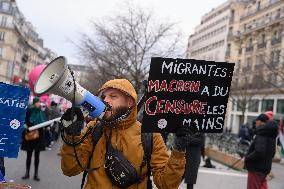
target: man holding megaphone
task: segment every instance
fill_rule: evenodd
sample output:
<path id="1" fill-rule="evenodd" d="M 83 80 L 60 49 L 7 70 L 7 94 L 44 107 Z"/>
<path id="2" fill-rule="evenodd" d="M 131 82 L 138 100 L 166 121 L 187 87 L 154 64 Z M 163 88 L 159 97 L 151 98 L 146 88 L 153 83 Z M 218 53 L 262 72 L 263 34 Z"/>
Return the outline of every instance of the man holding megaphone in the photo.
<path id="1" fill-rule="evenodd" d="M 99 188 L 109 189 L 114 188 L 145 189 L 152 188 L 149 179 L 151 172 L 153 176 L 155 185 L 159 188 L 178 188 L 182 180 L 185 166 L 185 149 L 189 143 L 187 135 L 191 132 L 182 127 L 177 131 L 174 147 L 170 156 L 168 155 L 167 150 L 160 133 L 151 134 L 151 139 L 145 142 L 146 137 L 141 132 L 141 124 L 137 119 L 137 94 L 132 84 L 127 79 L 116 79 L 106 82 L 98 91 L 98 97 L 94 96 L 76 83 L 72 74 L 66 67 L 66 61 L 64 57 L 59 57 L 50 63 L 45 69 L 41 75 L 35 86 L 35 92 L 39 94 L 46 92 L 51 92 L 61 96 L 73 102 L 73 105 L 80 105 L 83 109 L 88 111 L 90 116 L 96 119 L 88 124 L 81 133 L 84 123 L 84 117 L 80 108 L 74 108 L 68 109 L 61 119 L 64 127 L 63 131 L 66 135 L 64 138 L 64 143 L 61 150 L 61 166 L 63 173 L 68 176 L 74 176 L 79 174 L 84 171 L 84 176 L 88 172 L 87 182 L 84 189 Z M 147 148 L 145 143 L 151 143 L 151 149 Z M 81 187 L 83 189 L 84 178 Z"/>

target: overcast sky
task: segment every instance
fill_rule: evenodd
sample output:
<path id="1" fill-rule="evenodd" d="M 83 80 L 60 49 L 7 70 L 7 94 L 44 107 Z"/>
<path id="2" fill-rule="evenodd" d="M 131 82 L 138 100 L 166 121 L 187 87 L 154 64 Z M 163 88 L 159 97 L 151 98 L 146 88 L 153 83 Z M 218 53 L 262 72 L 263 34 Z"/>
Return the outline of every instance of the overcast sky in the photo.
<path id="1" fill-rule="evenodd" d="M 44 46 L 50 49 L 60 55 L 66 56 L 70 63 L 77 64 L 80 62 L 75 58 L 76 50 L 74 46 L 70 41 L 71 40 L 75 42 L 78 41 L 79 33 L 90 31 L 90 20 L 97 19 L 114 13 L 121 4 L 122 0 L 41 0 L 16 0 L 19 8 L 29 22 L 30 22 L 35 26 L 36 30 L 44 41 Z M 213 8 L 227 1 L 225 0 L 131 0 L 143 8 L 152 9 L 157 16 L 177 22 L 184 35 L 184 42 L 185 44 L 189 35 L 193 33 L 194 29 L 200 22 L 201 16 L 208 12 Z"/>

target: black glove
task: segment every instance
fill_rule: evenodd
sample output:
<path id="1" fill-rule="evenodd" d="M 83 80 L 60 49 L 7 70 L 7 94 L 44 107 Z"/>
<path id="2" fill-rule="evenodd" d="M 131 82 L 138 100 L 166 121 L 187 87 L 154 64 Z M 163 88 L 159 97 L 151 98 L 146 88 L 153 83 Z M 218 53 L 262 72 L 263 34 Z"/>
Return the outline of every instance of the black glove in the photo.
<path id="1" fill-rule="evenodd" d="M 67 135 L 75 136 L 79 136 L 84 125 L 84 117 L 82 112 L 80 108 L 78 107 L 72 107 L 68 109 L 67 110 L 62 116 L 60 120 L 65 132 L 67 133 Z"/>
<path id="2" fill-rule="evenodd" d="M 193 134 L 197 132 L 197 128 L 193 126 L 182 126 L 178 128 L 176 132 L 176 136 L 174 144 L 174 149 L 179 150 L 177 151 L 185 152 L 187 147 L 190 145 L 191 138 L 189 137 Z"/>

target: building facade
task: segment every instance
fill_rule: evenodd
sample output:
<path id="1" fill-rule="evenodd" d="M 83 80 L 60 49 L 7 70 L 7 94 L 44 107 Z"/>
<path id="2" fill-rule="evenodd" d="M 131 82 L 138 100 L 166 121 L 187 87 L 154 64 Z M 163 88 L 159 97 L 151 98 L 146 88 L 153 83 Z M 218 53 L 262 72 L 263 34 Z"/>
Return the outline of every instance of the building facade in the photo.
<path id="1" fill-rule="evenodd" d="M 228 32 L 230 16 L 231 11 L 230 10 L 230 2 L 228 1 L 217 7 L 213 9 L 202 17 L 200 25 L 195 28 L 194 33 L 189 37 L 187 53 L 187 58 L 197 59 L 204 60 L 213 61 L 211 60 L 217 61 L 221 61 L 221 62 L 225 61 L 225 56 Z"/>
<path id="2" fill-rule="evenodd" d="M 197 59 L 204 60 L 212 61 L 223 62 L 230 60 L 229 57 L 238 56 L 238 54 L 234 56 L 234 52 L 230 50 L 234 47 L 234 43 L 231 42 L 232 36 L 239 35 L 238 30 L 239 21 L 241 16 L 245 10 L 246 6 L 249 4 L 250 0 L 229 0 L 213 9 L 208 13 L 203 16 L 201 20 L 201 24 L 196 27 L 193 35 L 189 37 L 187 52 L 187 58 Z M 230 118 L 232 106 L 232 103 L 229 102 L 227 106 L 227 111 L 225 118 L 225 127 L 231 128 L 230 123 L 231 119 Z"/>
<path id="3" fill-rule="evenodd" d="M 30 22 L 26 21 L 24 15 L 20 12 L 18 8 L 15 0 L 0 0 L 0 81 L 2 82 L 18 84 L 20 83 L 27 84 L 28 80 L 28 75 L 33 67 L 39 64 L 46 64 L 52 59 L 56 57 L 56 54 L 51 51 L 43 46 L 43 41 L 36 32 L 35 29 Z"/>
<path id="4" fill-rule="evenodd" d="M 77 82 L 82 86 L 91 92 L 95 94 L 100 86 L 96 80 L 97 80 L 96 73 L 92 67 L 87 65 L 81 65 L 69 64 L 70 69 L 74 72 L 74 76 Z"/>
<path id="5" fill-rule="evenodd" d="M 238 132 L 239 126 L 243 123 L 247 123 L 251 124 L 258 114 L 269 110 L 273 111 L 275 115 L 275 119 L 281 119 L 284 114 L 284 92 L 283 88 L 284 84 L 283 70 L 284 44 L 284 0 L 255 0 L 248 3 L 244 6 L 235 6 L 235 17 L 229 25 L 230 31 L 228 37 L 228 41 L 226 55 L 226 61 L 236 63 L 233 81 L 232 83 L 231 98 L 228 105 L 227 118 L 227 125 L 232 128 L 233 132 Z"/>

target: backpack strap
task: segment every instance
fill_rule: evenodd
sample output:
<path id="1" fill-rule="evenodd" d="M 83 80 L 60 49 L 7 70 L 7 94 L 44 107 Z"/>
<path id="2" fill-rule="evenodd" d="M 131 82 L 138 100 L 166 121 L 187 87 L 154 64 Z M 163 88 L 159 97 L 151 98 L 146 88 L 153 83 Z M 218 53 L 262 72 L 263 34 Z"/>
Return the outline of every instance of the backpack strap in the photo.
<path id="1" fill-rule="evenodd" d="M 150 164 L 152 151 L 153 143 L 153 134 L 151 133 L 141 133 L 141 139 L 144 152 L 142 163 L 141 167 L 142 166 L 145 166 L 147 163 L 147 167 L 148 171 L 147 174 L 148 178 L 147 183 L 147 189 L 152 189 L 152 182 L 150 177 L 151 173 L 151 169 Z M 93 146 L 91 155 L 89 157 L 87 168 L 88 169 L 84 170 L 83 176 L 81 184 L 81 189 L 83 189 L 83 188 L 85 181 L 86 178 L 89 171 L 90 164 L 93 154 L 95 147 L 98 142 L 102 136 L 103 134 L 103 125 L 100 123 L 96 125 L 95 129 L 94 127 L 93 138 Z"/>
<path id="2" fill-rule="evenodd" d="M 83 189 L 83 188 L 85 181 L 86 178 L 89 171 L 90 171 L 89 167 L 90 169 L 90 164 L 93 154 L 95 147 L 98 142 L 102 136 L 103 134 L 103 123 L 102 125 L 100 121 L 95 127 L 93 133 L 92 141 L 93 143 L 92 151 L 91 155 L 90 155 L 88 160 L 87 169 L 84 170 L 81 184 L 81 189 Z"/>
<path id="3" fill-rule="evenodd" d="M 144 152 L 142 163 L 141 167 L 146 165 L 147 163 L 147 167 L 148 171 L 147 174 L 148 178 L 147 183 L 147 187 L 148 189 L 152 188 L 152 182 L 150 177 L 151 173 L 151 168 L 150 166 L 151 158 L 153 143 L 153 133 L 141 133 L 141 139 Z"/>

